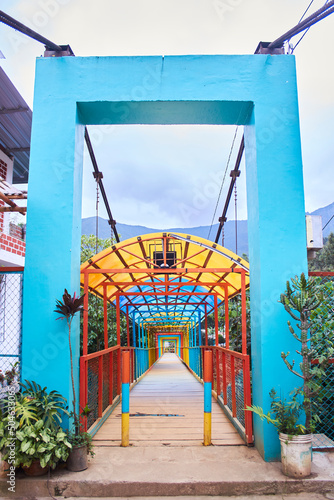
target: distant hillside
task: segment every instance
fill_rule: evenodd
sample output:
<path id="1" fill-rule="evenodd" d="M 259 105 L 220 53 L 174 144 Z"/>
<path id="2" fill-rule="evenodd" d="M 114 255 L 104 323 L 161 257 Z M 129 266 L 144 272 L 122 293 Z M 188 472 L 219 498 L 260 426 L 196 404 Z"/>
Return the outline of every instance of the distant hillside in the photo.
<path id="1" fill-rule="evenodd" d="M 136 226 L 119 223 L 117 223 L 117 229 L 121 239 L 124 240 L 141 235 L 157 232 L 176 232 L 198 236 L 214 241 L 218 228 L 218 224 L 213 225 L 211 230 L 210 237 L 208 237 L 210 226 L 202 226 L 190 228 L 168 228 L 154 229 L 143 226 L 136 225 Z M 242 220 L 238 222 L 238 254 L 241 255 L 244 253 L 248 254 L 248 244 L 247 221 Z M 224 227 L 225 235 L 225 241 L 224 246 L 229 249 L 235 252 L 235 222 L 233 221 L 227 221 Z M 311 213 L 311 215 L 321 215 L 323 226 L 327 223 L 334 213 L 334 202 L 326 207 L 320 208 Z M 82 234 L 95 234 L 95 227 L 96 221 L 95 217 L 82 219 Z M 111 234 L 110 227 L 107 220 L 99 218 L 99 237 L 104 238 L 109 238 Z M 326 237 L 332 232 L 334 232 L 334 218 L 324 230 L 324 237 Z"/>
<path id="2" fill-rule="evenodd" d="M 121 240 L 124 240 L 141 235 L 157 232 L 174 232 L 183 233 L 189 235 L 199 236 L 214 241 L 218 228 L 218 224 L 213 225 L 209 239 L 208 237 L 210 226 L 202 226 L 190 228 L 168 228 L 154 229 L 143 226 L 135 226 L 119 223 L 117 223 L 117 229 Z M 247 221 L 241 220 L 243 221 L 238 221 L 238 254 L 241 255 L 244 253 L 248 254 L 248 246 Z M 225 237 L 225 247 L 235 252 L 235 225 L 234 221 L 227 221 L 224 227 Z M 95 229 L 96 221 L 95 217 L 90 217 L 88 218 L 82 219 L 82 234 L 95 234 Z M 106 219 L 99 218 L 99 237 L 104 238 L 109 238 L 111 234 L 110 226 Z"/>

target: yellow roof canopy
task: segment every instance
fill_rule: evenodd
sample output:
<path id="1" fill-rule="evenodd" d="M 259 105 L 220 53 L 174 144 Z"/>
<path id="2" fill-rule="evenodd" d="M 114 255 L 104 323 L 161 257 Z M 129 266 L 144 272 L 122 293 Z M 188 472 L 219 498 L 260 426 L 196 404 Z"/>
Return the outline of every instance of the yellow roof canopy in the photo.
<path id="1" fill-rule="evenodd" d="M 100 252 L 81 266 L 81 284 L 84 288 L 85 279 L 89 292 L 115 303 L 117 295 L 119 297 L 121 310 L 130 312 L 135 310 L 147 316 L 147 321 L 155 321 L 171 314 L 176 318 L 187 317 L 187 310 L 192 311 L 205 303 L 209 308 L 208 313 L 213 309 L 215 294 L 219 303 L 240 293 L 243 282 L 245 287 L 249 287 L 249 267 L 246 261 L 226 248 L 200 237 L 176 233 L 164 233 L 159 232 L 125 240 Z"/>

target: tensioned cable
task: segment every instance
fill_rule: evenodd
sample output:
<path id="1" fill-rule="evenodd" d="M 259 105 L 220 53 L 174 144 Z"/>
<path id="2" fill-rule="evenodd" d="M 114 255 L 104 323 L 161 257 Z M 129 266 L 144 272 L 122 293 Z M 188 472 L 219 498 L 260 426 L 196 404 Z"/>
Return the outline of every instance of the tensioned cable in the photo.
<path id="1" fill-rule="evenodd" d="M 311 1 L 301 17 L 298 22 L 298 24 L 302 21 L 308 11 L 313 3 L 314 3 L 314 0 L 311 0 Z"/>
<path id="2" fill-rule="evenodd" d="M 228 167 L 229 167 L 230 162 L 236 139 L 239 126 L 237 126 L 235 132 L 230 150 L 225 170 L 224 174 L 220 188 L 217 201 L 212 219 L 210 228 L 207 239 L 209 239 L 216 214 L 220 199 L 222 191 L 225 181 Z"/>
<path id="3" fill-rule="evenodd" d="M 311 0 L 311 1 L 301 17 L 298 24 L 293 28 L 283 35 L 278 39 L 270 43 L 268 47 L 273 48 L 277 46 L 286 41 L 290 41 L 291 38 L 299 33 L 304 30 L 306 30 L 295 46 L 292 50 L 293 51 L 301 41 L 304 37 L 310 28 L 312 26 L 318 22 L 334 12 L 334 0 L 326 0 L 325 4 L 319 9 L 303 21 L 303 19 L 310 8 L 314 1 L 315 0 Z M 209 232 L 208 239 L 209 239 L 211 233 L 212 227 L 223 185 L 222 183 L 214 215 L 211 224 Z M 219 236 L 218 232 L 217 234 L 216 243 Z M 224 182 L 226 174 L 226 170 L 223 181 Z M 219 227 L 223 227 L 223 223 L 222 225 Z"/>
<path id="4" fill-rule="evenodd" d="M 334 217 L 334 213 L 333 215 L 328 221 L 322 229 L 323 230 L 324 230 Z"/>
<path id="5" fill-rule="evenodd" d="M 310 30 L 311 26 L 309 26 L 294 46 L 291 46 L 291 55 L 303 39 L 308 32 Z M 302 21 L 305 15 L 314 1 L 315 0 L 312 0 L 302 16 L 299 21 L 299 23 Z M 329 0 L 326 0 L 324 6 L 327 4 Z M 290 39 L 289 38 L 288 43 L 290 42 Z"/>
<path id="6" fill-rule="evenodd" d="M 310 27 L 334 12 L 334 0 L 328 0 L 322 7 L 315 12 L 278 38 L 269 44 L 267 48 L 272 49 L 282 46 L 282 44 L 296 35 Z"/>
<path id="7" fill-rule="evenodd" d="M 306 9 L 302 15 L 298 22 L 298 24 L 302 21 L 308 11 L 314 2 L 314 0 L 311 0 L 311 1 Z M 293 53 L 293 52 L 302 39 L 306 34 L 309 31 L 310 27 L 309 27 L 302 36 L 299 40 L 295 46 L 291 46 L 291 53 Z M 290 43 L 291 38 L 287 41 L 289 47 L 290 49 Z"/>
<path id="8" fill-rule="evenodd" d="M 58 51 L 62 51 L 64 49 L 59 45 L 55 44 L 38 33 L 29 28 L 10 16 L 4 12 L 0 10 L 0 22 L 6 24 L 16 30 L 42 43 L 50 50 Z"/>

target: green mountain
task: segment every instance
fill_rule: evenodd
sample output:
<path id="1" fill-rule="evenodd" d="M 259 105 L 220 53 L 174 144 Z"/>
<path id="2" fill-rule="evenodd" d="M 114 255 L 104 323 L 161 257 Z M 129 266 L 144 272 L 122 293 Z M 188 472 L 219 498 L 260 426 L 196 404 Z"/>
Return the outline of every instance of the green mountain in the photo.
<path id="1" fill-rule="evenodd" d="M 117 230 L 122 241 L 133 237 L 156 232 L 176 232 L 185 234 L 199 236 L 214 241 L 218 230 L 218 224 L 213 225 L 210 232 L 210 226 L 203 226 L 188 228 L 167 228 L 155 229 L 137 225 L 130 225 L 117 223 Z M 244 253 L 248 254 L 248 243 L 247 220 L 240 220 L 237 224 L 237 252 L 240 256 Z M 236 250 L 235 225 L 235 221 L 231 220 L 225 223 L 224 230 L 225 235 L 224 242 L 225 247 L 235 252 Z M 334 214 L 334 202 L 326 207 L 320 208 L 311 213 L 311 215 L 321 215 L 324 227 Z M 95 217 L 82 219 L 82 234 L 90 235 L 95 233 L 96 221 Z M 99 228 L 98 230 L 100 238 L 109 238 L 111 234 L 111 229 L 107 219 L 99 218 Z M 334 232 L 334 217 L 324 229 L 323 236 L 326 237 L 332 232 Z"/>
<path id="2" fill-rule="evenodd" d="M 213 225 L 210 233 L 210 226 L 203 226 L 188 228 L 167 228 L 155 229 L 137 225 L 138 226 L 117 223 L 117 230 L 122 241 L 133 237 L 156 232 L 175 232 L 202 237 L 210 240 L 214 242 L 218 228 L 218 224 Z M 248 253 L 247 220 L 238 221 L 237 234 L 237 246 L 238 254 Z M 235 230 L 235 221 L 227 221 L 224 227 L 225 239 L 224 246 L 232 251 L 236 251 Z M 96 217 L 82 218 L 82 234 L 95 234 L 96 221 Z M 109 238 L 111 235 L 111 228 L 106 219 L 99 218 L 98 234 L 100 238 Z M 222 241 L 220 237 L 220 243 Z"/>

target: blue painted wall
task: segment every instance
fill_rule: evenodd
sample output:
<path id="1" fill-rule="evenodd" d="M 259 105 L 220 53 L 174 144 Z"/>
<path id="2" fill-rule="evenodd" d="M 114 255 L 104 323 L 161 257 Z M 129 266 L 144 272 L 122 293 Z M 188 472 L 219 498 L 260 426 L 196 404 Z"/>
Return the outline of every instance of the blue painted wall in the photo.
<path id="1" fill-rule="evenodd" d="M 287 314 L 277 301 L 287 278 L 307 270 L 303 188 L 295 66 L 294 56 L 247 55 L 243 56 L 209 56 L 50 58 L 37 59 L 30 167 L 27 227 L 27 246 L 24 293 L 23 338 L 23 377 L 35 380 L 51 389 L 57 389 L 65 396 L 72 400 L 69 372 L 69 359 L 66 328 L 53 311 L 56 298 L 60 298 L 65 286 L 72 293 L 79 290 L 82 163 L 84 124 L 181 123 L 208 124 L 245 124 L 247 183 L 251 277 L 251 297 L 254 403 L 268 409 L 270 387 L 283 388 L 285 394 L 297 383 L 279 358 L 281 350 L 294 350 L 294 343 L 286 326 Z M 274 430 L 255 419 L 256 446 L 267 461 L 279 458 L 278 439 Z M 77 378 L 79 353 L 79 326 L 77 321 L 73 326 Z"/>

